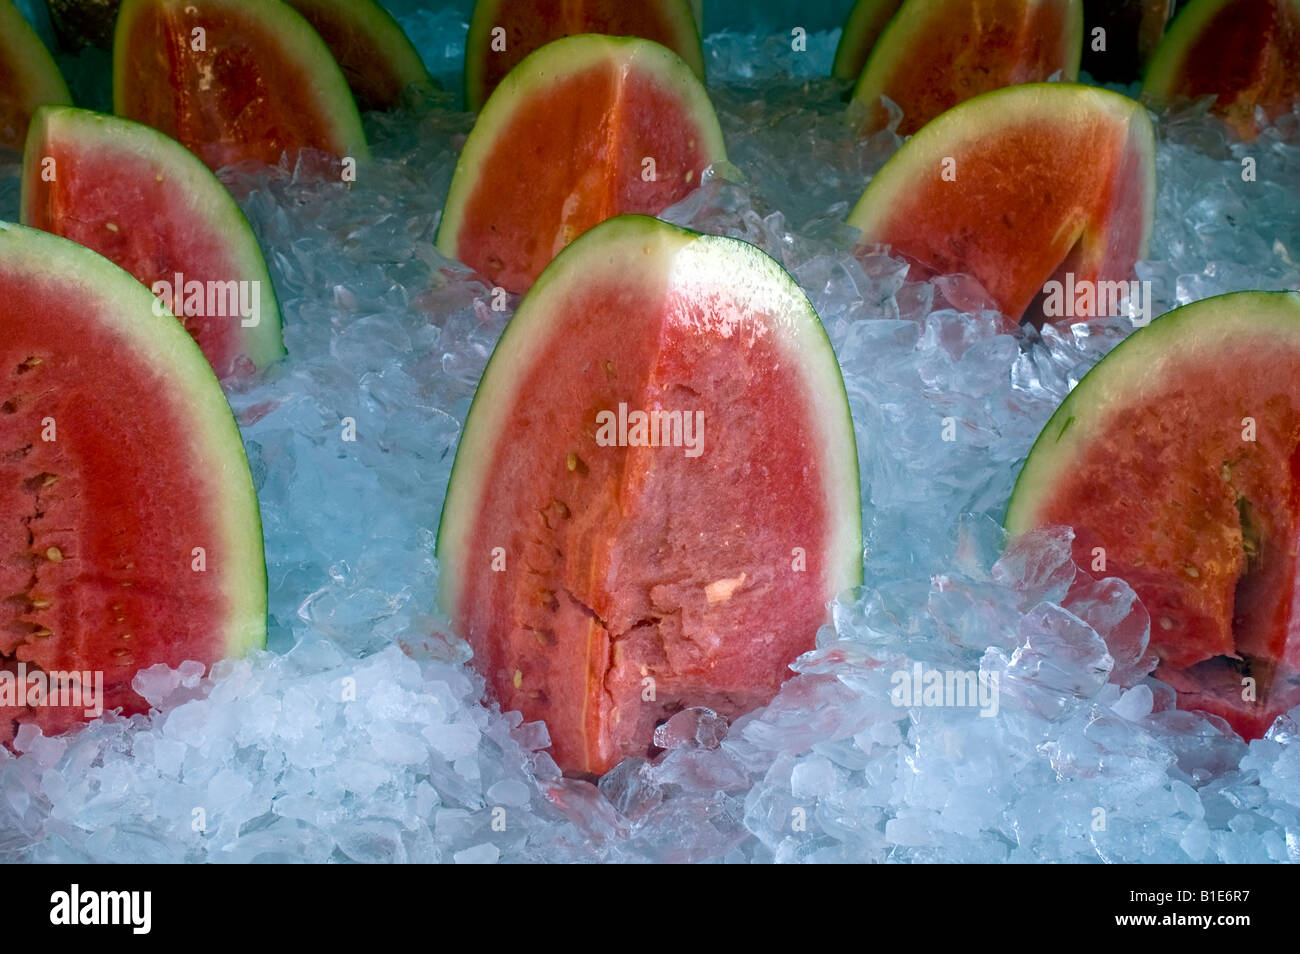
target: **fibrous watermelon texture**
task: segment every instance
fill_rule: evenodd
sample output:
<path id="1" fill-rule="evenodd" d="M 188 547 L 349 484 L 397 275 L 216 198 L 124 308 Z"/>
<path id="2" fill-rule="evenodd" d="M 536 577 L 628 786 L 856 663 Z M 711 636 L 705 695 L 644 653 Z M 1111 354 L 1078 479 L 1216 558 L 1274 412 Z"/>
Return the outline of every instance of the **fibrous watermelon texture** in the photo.
<path id="1" fill-rule="evenodd" d="M 1300 703 L 1300 595 L 1296 588 L 1300 532 L 1300 296 L 1294 293 L 1239 292 L 1180 307 L 1130 336 L 1083 378 L 1048 423 L 1025 463 L 1010 503 L 1006 523 L 1013 535 L 1044 525 L 1073 526 L 1075 562 L 1127 580 L 1141 599 L 1151 619 L 1150 646 L 1161 661 L 1155 674 L 1179 690 L 1179 707 L 1216 712 L 1247 738 L 1261 737 L 1277 716 Z"/>
<path id="2" fill-rule="evenodd" d="M 219 378 L 243 378 L 284 355 L 278 302 L 258 242 L 237 204 L 214 174 L 183 146 L 151 128 L 130 121 L 70 107 L 44 107 L 34 117 L 24 159 L 22 214 L 24 224 L 67 237 L 111 259 L 160 296 L 199 344 Z"/>
<path id="3" fill-rule="evenodd" d="M 287 0 L 323 38 L 343 71 L 359 107 L 364 110 L 386 110 L 397 106 L 406 90 L 412 86 L 431 88 L 434 84 L 418 53 L 396 20 L 375 0 Z"/>
<path id="4" fill-rule="evenodd" d="M 548 724 L 557 763 L 569 772 L 602 773 L 626 756 L 646 754 L 656 724 L 685 706 L 708 706 L 729 718 L 772 698 L 797 655 L 812 648 L 833 597 L 861 581 L 861 512 L 855 440 L 840 370 L 820 322 L 802 292 L 775 262 L 753 247 L 729 238 L 696 235 L 647 217 L 626 215 L 597 226 L 562 253 L 525 297 L 492 356 L 468 416 L 450 482 L 438 538 L 441 601 L 456 630 L 470 642 L 496 702 Z"/>
<path id="5" fill-rule="evenodd" d="M 22 150 L 32 113 L 42 104 L 71 104 L 71 98 L 68 89 L 54 60 L 37 35 L 10 0 L 0 0 L 0 148 Z"/>
<path id="6" fill-rule="evenodd" d="M 1152 58 L 1142 88 L 1143 99 L 1159 107 L 1213 95 L 1213 109 L 1242 140 L 1253 140 L 1264 126 L 1300 102 L 1300 0 L 1194 0 L 1178 14 Z"/>
<path id="7" fill-rule="evenodd" d="M 866 130 L 884 129 L 890 117 L 881 97 L 886 97 L 903 110 L 897 133 L 910 136 L 945 111 L 974 96 L 1003 87 L 1046 81 L 1056 76 L 1072 82 L 1077 78 L 1083 39 L 1082 0 L 905 0 L 880 34 L 852 93 L 867 109 Z"/>
<path id="8" fill-rule="evenodd" d="M 266 632 L 266 578 L 258 506 L 238 429 L 206 359 L 173 316 L 158 312 L 151 292 L 110 261 L 66 239 L 20 226 L 0 225 L 0 484 L 0 741 L 9 742 L 20 724 L 34 722 L 50 734 L 74 725 L 96 704 L 83 696 L 71 705 L 24 705 L 4 694 L 20 675 L 80 673 L 84 689 L 100 685 L 102 710 L 144 711 L 147 705 L 130 687 L 135 672 L 157 663 L 211 662 L 263 646 Z"/>
<path id="9" fill-rule="evenodd" d="M 1136 260 L 1145 254 L 1154 215 L 1155 177 L 1155 137 L 1145 110 L 1137 102 L 1105 90 L 1068 84 L 1032 84 L 995 91 L 965 102 L 934 120 L 900 149 L 870 183 L 847 222 L 861 231 L 863 244 L 886 244 L 911 262 L 918 277 L 964 273 L 978 279 L 1002 313 L 1012 319 L 1044 317 L 1029 310 L 1051 281 L 1099 290 L 1102 282 L 1130 282 Z M 1089 318 L 1097 314 L 1065 314 L 1048 318 Z"/>
<path id="10" fill-rule="evenodd" d="M 304 147 L 360 161 L 368 154 L 357 107 L 345 79 L 324 41 L 308 22 L 282 0 L 125 0 L 118 18 L 114 46 L 114 106 L 116 114 L 153 127 L 182 143 L 214 170 L 246 160 L 276 164 L 286 152 L 292 158 Z"/>
<path id="11" fill-rule="evenodd" d="M 465 59 L 465 94 L 468 109 L 480 110 L 495 88 L 514 67 L 535 50 L 562 37 L 586 34 L 641 37 L 665 45 L 685 61 L 702 81 L 704 70 L 699 26 L 687 0 L 640 0 L 634 4 L 621 0 L 477 0 L 467 37 Z"/>
<path id="12" fill-rule="evenodd" d="M 667 49 L 647 40 L 588 35 L 561 39 L 532 54 L 507 77 L 484 108 L 463 149 L 452 180 L 437 239 L 438 250 L 473 267 L 493 282 L 515 293 L 526 290 L 556 254 L 583 232 L 605 219 L 624 213 L 656 214 L 696 189 L 708 165 L 726 158 L 721 131 L 706 91 L 685 64 Z"/>

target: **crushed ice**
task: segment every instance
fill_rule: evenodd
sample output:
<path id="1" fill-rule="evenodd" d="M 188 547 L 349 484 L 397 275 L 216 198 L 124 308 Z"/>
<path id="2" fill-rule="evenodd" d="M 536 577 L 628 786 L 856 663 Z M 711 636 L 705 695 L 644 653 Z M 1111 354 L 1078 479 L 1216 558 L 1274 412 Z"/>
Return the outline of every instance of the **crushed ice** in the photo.
<path id="1" fill-rule="evenodd" d="M 509 314 L 491 310 L 485 285 L 432 249 L 439 209 L 470 120 L 456 111 L 464 17 L 395 6 L 445 89 L 399 115 L 366 117 L 376 158 L 352 190 L 280 169 L 237 168 L 225 174 L 262 238 L 285 312 L 289 358 L 233 399 L 263 505 L 270 584 L 271 649 L 251 659 L 142 672 L 135 685 L 157 710 L 151 717 L 106 716 L 75 735 L 51 739 L 24 728 L 17 757 L 0 748 L 0 857 L 6 860 L 185 861 L 853 860 L 858 861 L 1300 861 L 1300 710 L 1248 746 L 1216 720 L 1175 710 L 1171 690 L 1150 678 L 1149 619 L 1124 582 L 1093 578 L 1070 562 L 1067 534 L 1040 532 L 1006 549 L 999 523 L 1019 462 L 1061 397 L 1130 328 L 1125 319 L 1013 336 L 970 279 L 908 282 L 903 264 L 885 254 L 849 257 L 844 215 L 899 141 L 887 131 L 864 143 L 843 123 L 843 87 L 824 78 L 838 32 L 809 34 L 806 53 L 792 53 L 787 34 L 714 34 L 706 44 L 712 87 L 733 160 L 666 217 L 754 242 L 784 263 L 818 307 L 843 365 L 861 452 L 868 575 L 771 706 L 728 725 L 707 709 L 685 710 L 658 729 L 656 759 L 629 759 L 594 785 L 559 776 L 544 727 L 478 704 L 483 685 L 435 608 L 434 532 L 461 425 L 478 378 Z M 1273 134 L 1248 147 L 1232 145 L 1194 109 L 1161 122 L 1158 231 L 1141 277 L 1152 279 L 1160 308 L 1235 289 L 1300 287 L 1300 150 Z M 935 706 L 902 685 L 929 671 L 972 675 L 969 704 Z M 0 215 L 16 215 L 16 157 L 0 157 Z M 978 705 L 976 686 L 998 686 L 994 704 Z M 1256 182 L 1242 182 L 1245 158 L 1255 159 Z M 957 440 L 942 440 L 944 418 L 955 422 Z"/>

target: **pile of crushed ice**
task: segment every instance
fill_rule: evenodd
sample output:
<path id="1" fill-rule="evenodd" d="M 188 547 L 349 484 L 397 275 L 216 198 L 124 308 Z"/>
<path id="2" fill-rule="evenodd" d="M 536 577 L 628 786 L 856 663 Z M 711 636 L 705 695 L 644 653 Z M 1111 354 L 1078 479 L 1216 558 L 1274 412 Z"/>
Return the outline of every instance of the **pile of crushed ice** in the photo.
<path id="1" fill-rule="evenodd" d="M 1149 678 L 1148 616 L 1122 581 L 1093 579 L 1071 564 L 1066 533 L 1038 533 L 1005 550 L 999 523 L 1019 463 L 1052 410 L 1080 375 L 1130 330 L 1125 319 L 1013 337 L 969 281 L 908 282 L 903 264 L 885 255 L 850 258 L 842 218 L 897 142 L 890 132 L 863 142 L 843 120 L 842 86 L 824 79 L 838 33 L 810 34 L 807 52 L 792 52 L 787 35 L 713 35 L 708 43 L 711 86 L 736 168 L 722 170 L 666 217 L 754 242 L 784 262 L 818 307 L 843 365 L 861 452 L 868 575 L 771 706 L 726 726 L 706 711 L 685 710 L 659 730 L 660 758 L 627 760 L 596 785 L 562 778 L 547 753 L 545 727 L 479 704 L 483 685 L 435 608 L 434 533 L 461 425 L 480 373 L 508 316 L 490 310 L 485 285 L 431 248 L 439 211 L 470 118 L 456 111 L 462 18 L 409 12 L 404 22 L 448 90 L 400 115 L 367 117 L 376 158 L 352 188 L 256 168 L 227 174 L 266 247 L 284 310 L 289 358 L 234 398 L 264 511 L 272 619 L 270 650 L 250 659 L 143 673 L 135 684 L 158 710 L 152 717 L 106 717 L 71 737 L 50 739 L 24 728 L 17 758 L 0 748 L 0 859 L 405 861 L 590 860 L 1300 861 L 1300 711 L 1248 746 L 1214 720 L 1175 710 L 1171 691 Z M 1163 306 L 1235 289 L 1300 287 L 1300 151 L 1268 136 L 1248 149 L 1230 145 L 1195 112 L 1162 124 L 1158 232 L 1144 270 Z M 898 693 L 934 670 L 972 673 L 999 693 L 963 707 L 936 707 Z M 13 201 L 12 167 L 4 167 L 0 201 Z M 1243 157 L 1256 158 L 1256 181 L 1242 181 Z M 956 422 L 956 441 L 943 441 L 943 419 Z"/>

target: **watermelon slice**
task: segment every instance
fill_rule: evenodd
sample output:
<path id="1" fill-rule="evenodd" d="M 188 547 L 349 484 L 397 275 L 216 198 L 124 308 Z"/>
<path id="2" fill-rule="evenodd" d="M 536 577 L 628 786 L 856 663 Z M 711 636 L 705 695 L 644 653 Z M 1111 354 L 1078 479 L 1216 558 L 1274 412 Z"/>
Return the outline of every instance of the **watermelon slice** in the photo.
<path id="1" fill-rule="evenodd" d="M 966 272 L 980 281 L 1004 315 L 1013 319 L 1042 317 L 1029 309 L 1051 280 L 1104 292 L 1101 282 L 1128 282 L 1137 259 L 1145 254 L 1153 220 L 1155 187 L 1154 134 L 1146 112 L 1138 103 L 1109 91 L 1068 84 L 1029 84 L 977 96 L 937 118 L 903 146 L 871 182 L 847 221 L 862 232 L 862 243 L 887 244 L 912 263 L 919 277 Z M 1094 315 L 1065 315 L 1070 320 Z"/>
<path id="2" fill-rule="evenodd" d="M 66 239 L 23 227 L 0 223 L 0 363 L 6 382 L 0 415 L 0 668 L 10 689 L 22 674 L 83 672 L 102 675 L 102 708 L 142 713 L 147 705 L 130 687 L 134 673 L 155 663 L 209 662 L 264 646 L 266 627 L 266 579 L 258 506 L 238 429 L 205 358 L 172 315 L 157 312 L 150 291 L 106 259 Z M 0 742 L 10 742 L 19 724 L 35 723 L 51 735 L 85 718 L 85 706 L 33 706 L 0 690 Z"/>
<path id="3" fill-rule="evenodd" d="M 16 150 L 22 150 L 32 112 L 42 104 L 71 104 L 70 94 L 56 63 L 36 33 L 10 0 L 0 0 L 0 147 Z"/>
<path id="4" fill-rule="evenodd" d="M 696 189 L 707 166 L 726 157 L 721 130 L 704 88 L 683 61 L 661 45 L 641 39 L 587 35 L 561 39 L 528 56 L 493 94 L 467 140 L 454 173 L 436 241 L 440 251 L 467 264 L 512 292 L 524 292 L 561 248 L 599 222 L 622 213 L 658 213 Z"/>
<path id="5" fill-rule="evenodd" d="M 24 160 L 22 212 L 24 224 L 67 237 L 108 257 L 165 298 L 167 304 L 181 319 L 220 378 L 239 377 L 272 363 L 284 354 L 278 303 L 259 245 L 237 204 L 213 173 L 184 147 L 153 129 L 130 121 L 69 107 L 44 107 L 34 117 Z"/>
<path id="6" fill-rule="evenodd" d="M 1007 86 L 1045 81 L 1058 73 L 1071 82 L 1077 77 L 1083 38 L 1082 0 L 905 0 L 878 38 L 853 91 L 853 98 L 867 106 L 866 131 L 884 129 L 890 117 L 880 97 L 886 96 L 903 110 L 897 133 L 910 136 L 939 114 L 978 94 Z"/>
<path id="7" fill-rule="evenodd" d="M 1300 103 L 1300 0 L 1195 0 L 1179 13 L 1153 56 L 1143 86 L 1143 98 L 1157 106 L 1208 96 L 1216 97 L 1212 109 L 1244 140 L 1254 139 L 1261 130 L 1254 111 L 1261 107 L 1268 122 Z"/>
<path id="8" fill-rule="evenodd" d="M 343 75 L 325 43 L 306 20 L 280 0 L 125 0 L 118 17 L 114 47 L 114 101 L 116 114 L 152 126 L 182 143 L 214 170 L 246 160 L 273 164 L 305 147 L 360 160 L 367 154 L 358 110 Z"/>
<path id="9" fill-rule="evenodd" d="M 287 0 L 313 26 L 325 41 L 342 69 L 359 107 L 364 110 L 388 110 L 399 104 L 403 93 L 411 86 L 431 87 L 435 85 L 418 53 L 396 20 L 376 0 Z"/>
<path id="10" fill-rule="evenodd" d="M 844 24 L 833 62 L 832 76 L 847 81 L 855 80 L 860 76 L 873 47 L 888 23 L 902 4 L 904 0 L 857 0 Z"/>
<path id="11" fill-rule="evenodd" d="M 833 596 L 861 582 L 861 512 L 854 432 L 838 364 L 817 316 L 801 291 L 772 259 L 737 239 L 694 234 L 645 216 L 622 216 L 594 228 L 560 255 L 524 298 L 491 358 L 471 407 L 449 485 L 438 540 L 441 604 L 475 652 L 475 659 L 500 707 L 547 721 L 557 764 L 572 772 L 602 773 L 626 756 L 646 753 L 656 724 L 684 706 L 706 705 L 729 717 L 771 700 L 796 656 L 812 647 Z"/>
<path id="12" fill-rule="evenodd" d="M 1224 717 L 1247 739 L 1262 736 L 1277 715 L 1300 703 L 1300 591 L 1296 591 L 1300 532 L 1300 294 L 1244 292 L 1207 299 L 1175 310 L 1132 334 L 1094 368 L 1066 398 L 1033 447 L 1010 501 L 1006 525 L 1014 535 L 1043 524 L 1075 527 L 1074 557 L 1082 567 L 1092 566 L 1101 547 L 1107 576 L 1123 576 L 1140 596 L 1152 619 L 1150 646 L 1161 660 L 1156 674 L 1179 690 L 1180 707 L 1203 709 Z"/>
<path id="13" fill-rule="evenodd" d="M 1174 0 L 1084 0 L 1085 33 L 1081 66 L 1097 81 L 1127 83 L 1140 79 L 1147 63 L 1161 40 L 1174 8 Z M 1099 29 L 1105 32 L 1099 36 L 1095 33 Z"/>
<path id="14" fill-rule="evenodd" d="M 663 44 L 684 60 L 701 80 L 705 77 L 699 26 L 688 0 L 640 0 L 634 4 L 621 0 L 477 0 L 466 41 L 465 68 L 465 92 L 467 107 L 475 112 L 483 107 L 489 96 L 509 72 L 532 52 L 559 38 L 581 34 L 600 34 L 641 37 Z"/>

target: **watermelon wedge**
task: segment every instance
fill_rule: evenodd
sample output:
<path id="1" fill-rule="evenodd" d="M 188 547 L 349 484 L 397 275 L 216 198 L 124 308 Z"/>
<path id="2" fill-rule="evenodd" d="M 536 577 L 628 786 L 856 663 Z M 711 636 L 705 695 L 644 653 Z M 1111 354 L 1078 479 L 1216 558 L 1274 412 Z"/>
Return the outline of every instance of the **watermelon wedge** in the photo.
<path id="1" fill-rule="evenodd" d="M 1097 81 L 1127 83 L 1140 79 L 1149 60 L 1161 40 L 1174 8 L 1174 0 L 1084 0 L 1085 31 L 1081 66 Z M 1095 32 L 1100 29 L 1104 31 L 1100 36 Z"/>
<path id="2" fill-rule="evenodd" d="M 634 4 L 621 0 L 477 0 L 466 41 L 465 66 L 465 92 L 467 108 L 473 111 L 481 109 L 495 88 L 513 68 L 534 51 L 561 37 L 588 34 L 641 37 L 663 44 L 684 60 L 702 81 L 705 74 L 700 36 L 701 28 L 687 0 L 640 0 Z"/>
<path id="3" fill-rule="evenodd" d="M 966 272 L 979 280 L 1005 316 L 1040 320 L 1041 309 L 1030 309 L 1052 281 L 1095 291 L 1090 300 L 1111 288 L 1101 283 L 1130 281 L 1136 260 L 1145 254 L 1153 220 L 1155 187 L 1154 134 L 1145 110 L 1133 100 L 1104 90 L 1068 84 L 1030 84 L 996 91 L 972 99 L 940 116 L 905 144 L 872 180 L 847 221 L 862 232 L 863 244 L 887 244 L 912 264 L 917 277 Z M 1065 311 L 1051 320 L 1096 317 Z"/>
<path id="4" fill-rule="evenodd" d="M 10 0 L 0 0 L 0 148 L 22 150 L 32 113 L 42 104 L 71 104 L 70 94 L 56 63 L 34 30 Z"/>
<path id="5" fill-rule="evenodd" d="M 1082 0 L 905 0 L 880 34 L 853 91 L 853 98 L 867 106 L 866 132 L 884 128 L 890 117 L 880 97 L 889 97 L 904 113 L 897 130 L 900 135 L 911 135 L 940 114 L 975 95 L 1003 87 L 1045 81 L 1058 72 L 1068 81 L 1076 80 L 1082 51 L 1083 29 Z"/>
<path id="6" fill-rule="evenodd" d="M 856 80 L 860 75 L 875 44 L 888 23 L 902 4 L 904 0 L 857 0 L 844 24 L 833 62 L 832 76 L 847 81 Z"/>
<path id="7" fill-rule="evenodd" d="M 1143 84 L 1142 98 L 1158 107 L 1181 101 L 1214 95 L 1213 109 L 1242 140 L 1254 140 L 1262 128 L 1255 111 L 1261 108 L 1268 122 L 1300 103 L 1300 0 L 1194 0 L 1178 14 L 1152 58 Z"/>
<path id="8" fill-rule="evenodd" d="M 162 297 L 198 343 L 220 379 L 242 377 L 279 359 L 284 353 L 277 300 L 258 242 L 237 204 L 214 174 L 183 146 L 151 128 L 131 121 L 68 107 L 46 107 L 36 112 L 24 156 L 22 215 L 24 224 L 67 237 L 108 257 Z"/>
<path id="9" fill-rule="evenodd" d="M 149 290 L 103 257 L 61 237 L 16 225 L 0 224 L 0 366 L 6 382 L 0 414 L 0 588 L 0 686 L 0 741 L 8 743 L 19 725 L 34 722 L 50 735 L 84 719 L 88 705 L 37 705 L 9 693 L 21 675 L 81 672 L 87 691 L 98 678 L 103 710 L 146 711 L 146 703 L 130 688 L 134 673 L 155 663 L 210 662 L 264 646 L 266 630 L 266 579 L 258 505 L 238 429 L 207 361 L 173 316 L 158 312 Z"/>
<path id="10" fill-rule="evenodd" d="M 214 170 L 246 160 L 273 164 L 305 147 L 358 160 L 366 157 L 366 145 L 357 107 L 343 75 L 325 43 L 307 21 L 282 0 L 125 0 L 118 17 L 114 45 L 114 107 L 117 114 L 153 127 L 182 143 Z"/>
<path id="11" fill-rule="evenodd" d="M 1134 333 L 1084 377 L 1049 422 L 1026 461 L 1009 504 L 1006 526 L 1013 535 L 1044 524 L 1075 527 L 1074 560 L 1087 569 L 1103 554 L 1105 575 L 1125 578 L 1141 598 L 1152 619 L 1150 645 L 1161 661 L 1155 674 L 1178 690 L 1180 707 L 1218 713 L 1246 738 L 1261 737 L 1277 715 L 1300 703 L 1300 592 L 1296 588 L 1300 534 L 1300 329 L 1300 294 L 1244 292 L 1203 300 L 1173 311 Z"/>
<path id="12" fill-rule="evenodd" d="M 502 708 L 547 721 L 558 765 L 576 773 L 602 773 L 627 756 L 647 753 L 656 724 L 683 707 L 705 705 L 729 717 L 771 700 L 797 655 L 811 648 L 833 597 L 861 581 L 861 515 L 855 437 L 838 364 L 820 322 L 805 296 L 776 263 L 754 247 L 730 238 L 698 235 L 645 216 L 621 216 L 596 227 L 561 253 L 524 298 L 490 360 L 470 410 L 451 476 L 438 537 L 441 605 L 475 652 L 475 662 Z"/>
<path id="13" fill-rule="evenodd" d="M 375 0 L 287 0 L 312 25 L 325 41 L 343 71 L 359 107 L 364 110 L 388 110 L 398 105 L 404 92 L 411 86 L 431 87 L 435 85 L 418 53 L 396 20 Z"/>
<path id="14" fill-rule="evenodd" d="M 438 250 L 465 263 L 513 293 L 526 290 L 555 255 L 571 241 L 602 220 L 624 213 L 656 214 L 696 189 L 707 166 L 726 157 L 721 131 L 706 92 L 685 63 L 661 45 L 641 39 L 589 35 L 564 38 L 542 48 L 522 62 L 495 91 L 465 143 L 451 183 L 437 238 Z"/>

